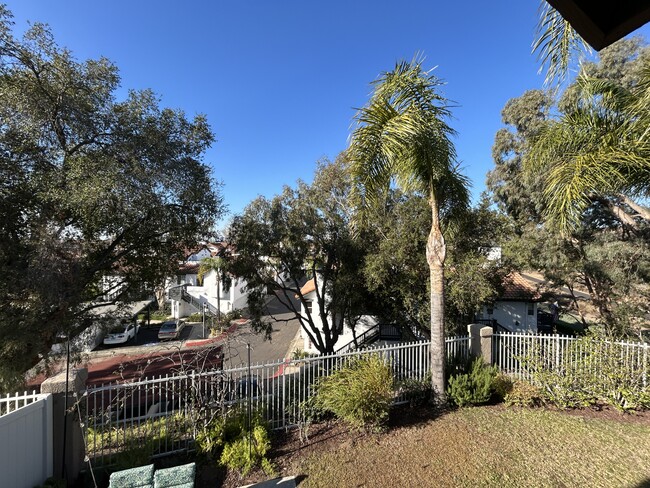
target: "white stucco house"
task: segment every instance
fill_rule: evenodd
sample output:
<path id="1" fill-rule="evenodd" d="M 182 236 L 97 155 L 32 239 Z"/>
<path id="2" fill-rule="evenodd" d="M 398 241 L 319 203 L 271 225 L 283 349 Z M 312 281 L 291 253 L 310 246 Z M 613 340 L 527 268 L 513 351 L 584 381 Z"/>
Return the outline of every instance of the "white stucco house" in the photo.
<path id="1" fill-rule="evenodd" d="M 306 304 L 301 303 L 301 314 L 305 317 L 309 308 L 315 326 L 321 331 L 323 330 L 322 321 L 317 309 L 316 282 L 315 278 L 307 281 L 300 291 L 305 300 Z M 358 320 L 355 328 L 356 334 L 358 339 L 366 333 L 378 327 L 378 320 L 375 316 L 365 315 Z M 352 329 L 345 321 L 342 326 L 342 330 L 335 345 L 334 350 L 336 351 L 353 342 L 354 338 L 354 334 Z M 312 354 L 318 354 L 319 352 L 304 329 L 301 327 L 300 332 L 303 343 L 303 351 Z"/>
<path id="2" fill-rule="evenodd" d="M 215 244 L 207 244 L 196 250 L 190 251 L 185 261 L 179 264 L 178 271 L 174 279 L 170 280 L 167 287 L 167 295 L 171 303 L 172 315 L 176 318 L 184 317 L 200 311 L 205 307 L 213 314 L 219 311 L 224 313 L 245 308 L 247 304 L 247 294 L 244 281 L 235 277 L 231 277 L 230 283 L 226 284 L 219 277 L 216 271 L 210 270 L 199 280 L 200 261 L 205 258 L 217 256 L 223 249 L 224 244 L 219 243 Z M 181 293 L 181 287 L 185 294 Z"/>
<path id="3" fill-rule="evenodd" d="M 537 332 L 537 325 L 538 305 L 541 300 L 541 295 L 536 287 L 516 271 L 505 278 L 503 284 L 503 294 L 492 303 L 484 305 L 476 318 L 482 321 L 495 321 L 504 328 L 512 332 L 520 332 L 533 333 Z"/>

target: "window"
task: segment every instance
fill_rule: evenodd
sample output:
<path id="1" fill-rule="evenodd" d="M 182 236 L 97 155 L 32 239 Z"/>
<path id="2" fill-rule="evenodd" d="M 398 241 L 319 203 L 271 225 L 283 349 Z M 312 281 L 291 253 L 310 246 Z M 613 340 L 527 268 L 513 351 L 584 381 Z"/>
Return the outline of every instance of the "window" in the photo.
<path id="1" fill-rule="evenodd" d="M 309 314 L 313 313 L 313 301 L 309 300 L 307 300 L 305 304 L 305 307 L 306 309 Z"/>
<path id="2" fill-rule="evenodd" d="M 528 303 L 527 306 L 528 306 L 527 313 L 529 316 L 533 316 L 534 314 L 534 304 L 532 303 Z"/>

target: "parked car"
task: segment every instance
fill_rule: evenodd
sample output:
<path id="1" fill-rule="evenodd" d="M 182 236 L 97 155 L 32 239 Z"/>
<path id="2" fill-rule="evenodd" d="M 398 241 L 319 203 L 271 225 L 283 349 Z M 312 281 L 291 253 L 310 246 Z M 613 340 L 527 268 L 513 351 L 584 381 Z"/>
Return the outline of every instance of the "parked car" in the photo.
<path id="1" fill-rule="evenodd" d="M 163 323 L 158 333 L 158 340 L 171 340 L 178 339 L 185 325 L 184 321 L 177 320 L 176 322 L 167 322 Z"/>
<path id="2" fill-rule="evenodd" d="M 112 345 L 123 344 L 129 341 L 130 339 L 135 337 L 140 326 L 136 324 L 129 322 L 131 323 L 121 324 L 111 329 L 104 339 L 103 342 L 104 345 Z"/>

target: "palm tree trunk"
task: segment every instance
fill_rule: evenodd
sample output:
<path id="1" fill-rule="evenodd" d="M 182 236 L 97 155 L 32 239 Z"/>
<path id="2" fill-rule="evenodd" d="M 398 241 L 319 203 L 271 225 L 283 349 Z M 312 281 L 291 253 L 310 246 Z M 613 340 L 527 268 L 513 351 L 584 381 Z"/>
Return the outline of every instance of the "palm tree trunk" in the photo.
<path id="1" fill-rule="evenodd" d="M 431 332 L 430 363 L 432 379 L 432 385 L 434 392 L 434 401 L 441 405 L 446 403 L 445 384 L 445 357 L 446 353 L 444 323 L 444 263 L 446 256 L 446 244 L 440 227 L 438 203 L 435 195 L 431 193 L 429 200 L 432 212 L 432 226 L 428 237 L 426 249 L 426 256 L 430 271 L 430 320 Z"/>

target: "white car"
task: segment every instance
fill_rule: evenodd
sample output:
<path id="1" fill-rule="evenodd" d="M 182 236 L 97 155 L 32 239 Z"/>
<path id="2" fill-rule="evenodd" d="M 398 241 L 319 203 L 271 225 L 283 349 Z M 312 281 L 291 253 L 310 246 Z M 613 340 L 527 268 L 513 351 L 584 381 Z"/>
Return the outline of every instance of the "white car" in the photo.
<path id="1" fill-rule="evenodd" d="M 106 336 L 103 341 L 103 345 L 111 345 L 122 344 L 127 342 L 136 335 L 139 329 L 139 325 L 132 323 L 122 324 L 113 328 Z"/>
<path id="2" fill-rule="evenodd" d="M 178 339 L 185 325 L 185 321 L 178 320 L 175 322 L 167 322 L 163 323 L 158 333 L 158 340 L 174 340 Z"/>

